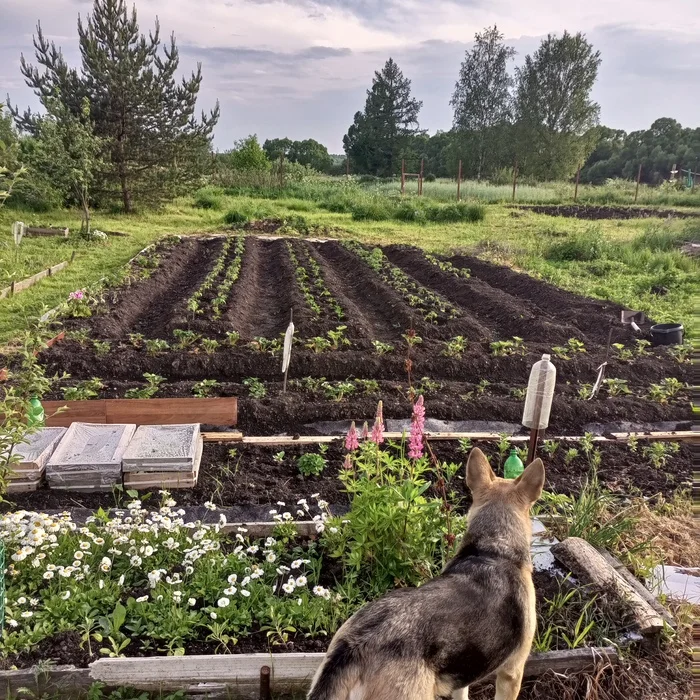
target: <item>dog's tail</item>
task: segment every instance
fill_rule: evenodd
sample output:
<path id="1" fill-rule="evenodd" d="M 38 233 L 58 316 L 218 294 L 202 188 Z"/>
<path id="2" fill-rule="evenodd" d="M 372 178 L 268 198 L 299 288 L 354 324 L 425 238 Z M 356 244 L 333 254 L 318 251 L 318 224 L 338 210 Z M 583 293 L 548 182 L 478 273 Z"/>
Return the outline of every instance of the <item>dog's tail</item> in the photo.
<path id="1" fill-rule="evenodd" d="M 346 641 L 340 640 L 328 654 L 316 675 L 308 695 L 308 700 L 348 700 L 351 692 L 359 679 L 359 668 L 352 649 Z"/>

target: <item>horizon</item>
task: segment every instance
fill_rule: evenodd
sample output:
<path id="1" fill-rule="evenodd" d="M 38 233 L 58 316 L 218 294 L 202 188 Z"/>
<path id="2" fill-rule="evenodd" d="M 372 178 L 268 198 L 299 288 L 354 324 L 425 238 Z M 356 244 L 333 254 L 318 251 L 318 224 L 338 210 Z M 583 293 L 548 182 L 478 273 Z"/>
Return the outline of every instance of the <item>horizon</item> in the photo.
<path id="1" fill-rule="evenodd" d="M 509 0 L 501 0 L 485 9 L 479 0 L 444 1 L 425 9 L 418 2 L 330 0 L 324 3 L 305 0 L 206 0 L 193 18 L 182 0 L 141 0 L 136 4 L 141 32 L 149 33 L 158 14 L 163 40 L 174 31 L 180 53 L 180 73 L 185 74 L 202 62 L 203 81 L 197 110 L 212 108 L 218 98 L 222 115 L 214 134 L 213 148 L 220 151 L 231 149 L 235 141 L 256 133 L 261 143 L 269 138 L 314 139 L 324 144 L 332 154 L 343 154 L 342 140 L 357 110 L 362 110 L 375 71 L 392 55 L 412 85 L 412 94 L 424 103 L 419 116 L 420 126 L 431 134 L 452 128 L 452 112 L 449 102 L 464 54 L 471 46 L 474 33 L 496 23 L 517 52 L 511 71 L 533 52 L 547 33 L 583 32 L 601 54 L 602 64 L 591 97 L 601 105 L 600 124 L 628 132 L 649 128 L 658 117 L 673 117 L 685 127 L 700 127 L 700 89 L 694 57 L 700 53 L 700 6 L 690 0 L 681 0 L 658 14 L 658 2 L 625 0 L 611 7 L 603 0 L 592 0 L 585 5 L 551 12 L 542 0 L 536 0 L 524 8 Z M 38 19 L 47 37 L 61 47 L 70 67 L 79 64 L 77 18 L 90 12 L 92 0 L 57 0 L 48 8 L 38 0 L 3 0 L 5 21 L 0 29 L 0 96 L 8 94 L 14 106 L 38 108 L 39 101 L 25 84 L 19 68 L 20 53 L 34 64 L 33 36 Z"/>

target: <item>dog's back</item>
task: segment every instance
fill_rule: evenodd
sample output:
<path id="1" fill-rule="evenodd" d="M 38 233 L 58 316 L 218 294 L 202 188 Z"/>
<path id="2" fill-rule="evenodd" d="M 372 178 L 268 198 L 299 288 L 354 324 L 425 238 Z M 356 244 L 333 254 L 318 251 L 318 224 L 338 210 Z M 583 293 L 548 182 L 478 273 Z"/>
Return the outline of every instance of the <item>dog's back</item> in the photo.
<path id="1" fill-rule="evenodd" d="M 532 642 L 535 626 L 534 600 L 529 549 L 531 535 L 528 511 L 531 503 L 539 497 L 544 480 L 544 470 L 539 460 L 531 465 L 517 483 L 496 479 L 482 453 L 475 449 L 469 458 L 468 481 L 474 497 L 469 530 L 456 555 L 439 576 L 417 589 L 398 589 L 364 607 L 346 622 L 337 633 L 309 694 L 311 700 L 432 700 L 437 696 L 445 697 L 483 677 L 511 665 L 521 672 Z"/>

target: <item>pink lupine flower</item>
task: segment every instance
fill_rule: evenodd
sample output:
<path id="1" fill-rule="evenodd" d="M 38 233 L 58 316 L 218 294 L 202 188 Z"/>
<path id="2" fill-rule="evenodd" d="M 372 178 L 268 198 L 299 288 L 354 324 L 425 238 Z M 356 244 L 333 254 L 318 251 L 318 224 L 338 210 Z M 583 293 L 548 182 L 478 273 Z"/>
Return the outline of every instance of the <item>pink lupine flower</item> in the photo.
<path id="1" fill-rule="evenodd" d="M 425 413 L 424 400 L 421 394 L 414 404 L 410 434 L 408 457 L 412 459 L 420 459 L 423 455 L 423 443 L 425 420 Z"/>
<path id="2" fill-rule="evenodd" d="M 383 404 L 381 400 L 378 403 L 376 416 L 371 435 L 370 440 L 378 445 L 382 444 L 384 440 Z"/>
<path id="3" fill-rule="evenodd" d="M 362 428 L 361 437 L 362 440 L 367 440 L 369 435 L 368 421 L 365 421 Z"/>
<path id="4" fill-rule="evenodd" d="M 351 471 L 353 468 L 352 458 L 350 454 L 351 453 L 347 453 L 345 458 L 343 466 L 343 469 L 347 471 Z"/>
<path id="5" fill-rule="evenodd" d="M 353 421 L 347 434 L 345 442 L 345 446 L 346 450 L 351 451 L 357 450 L 359 447 L 358 433 L 356 429 L 355 422 Z"/>
<path id="6" fill-rule="evenodd" d="M 70 293 L 69 296 L 69 300 L 79 301 L 84 299 L 84 292 L 81 290 L 77 290 L 75 291 Z"/>

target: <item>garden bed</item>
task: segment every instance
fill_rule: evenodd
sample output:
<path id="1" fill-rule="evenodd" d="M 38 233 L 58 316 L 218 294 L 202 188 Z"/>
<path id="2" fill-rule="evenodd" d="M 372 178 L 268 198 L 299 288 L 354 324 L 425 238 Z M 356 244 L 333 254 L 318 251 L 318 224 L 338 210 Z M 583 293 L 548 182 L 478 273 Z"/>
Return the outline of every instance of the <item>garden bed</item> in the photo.
<path id="1" fill-rule="evenodd" d="M 632 219 L 657 217 L 658 218 L 697 218 L 700 214 L 695 212 L 666 209 L 647 208 L 632 206 L 593 205 L 579 204 L 572 204 L 570 205 L 521 205 L 517 208 L 540 214 L 593 220 L 608 219 Z"/>
<path id="2" fill-rule="evenodd" d="M 65 311 L 90 316 L 64 319 L 67 339 L 41 355 L 49 371 L 70 373 L 47 398 L 87 398 L 122 398 L 131 390 L 145 397 L 240 396 L 239 426 L 248 434 L 306 433 L 306 426 L 319 420 L 369 419 L 378 398 L 385 400 L 386 418 L 408 418 L 414 395 L 423 393 L 433 418 L 445 420 L 494 420 L 519 423 L 525 386 L 531 364 L 547 351 L 558 368 L 558 383 L 550 431 L 579 433 L 587 423 L 686 421 L 690 416 L 686 384 L 691 379 L 687 353 L 673 355 L 666 349 L 654 349 L 620 322 L 621 306 L 577 296 L 523 274 L 467 256 L 436 257 L 405 245 L 373 249 L 355 244 L 236 236 L 204 239 L 191 236 L 172 246 L 152 250 L 126 285 L 94 294 Z M 296 329 L 287 394 L 283 394 L 280 367 L 281 339 L 292 310 Z M 608 358 L 607 381 L 597 399 L 587 401 L 598 367 Z M 607 345 L 610 330 L 613 347 L 608 356 Z"/>

